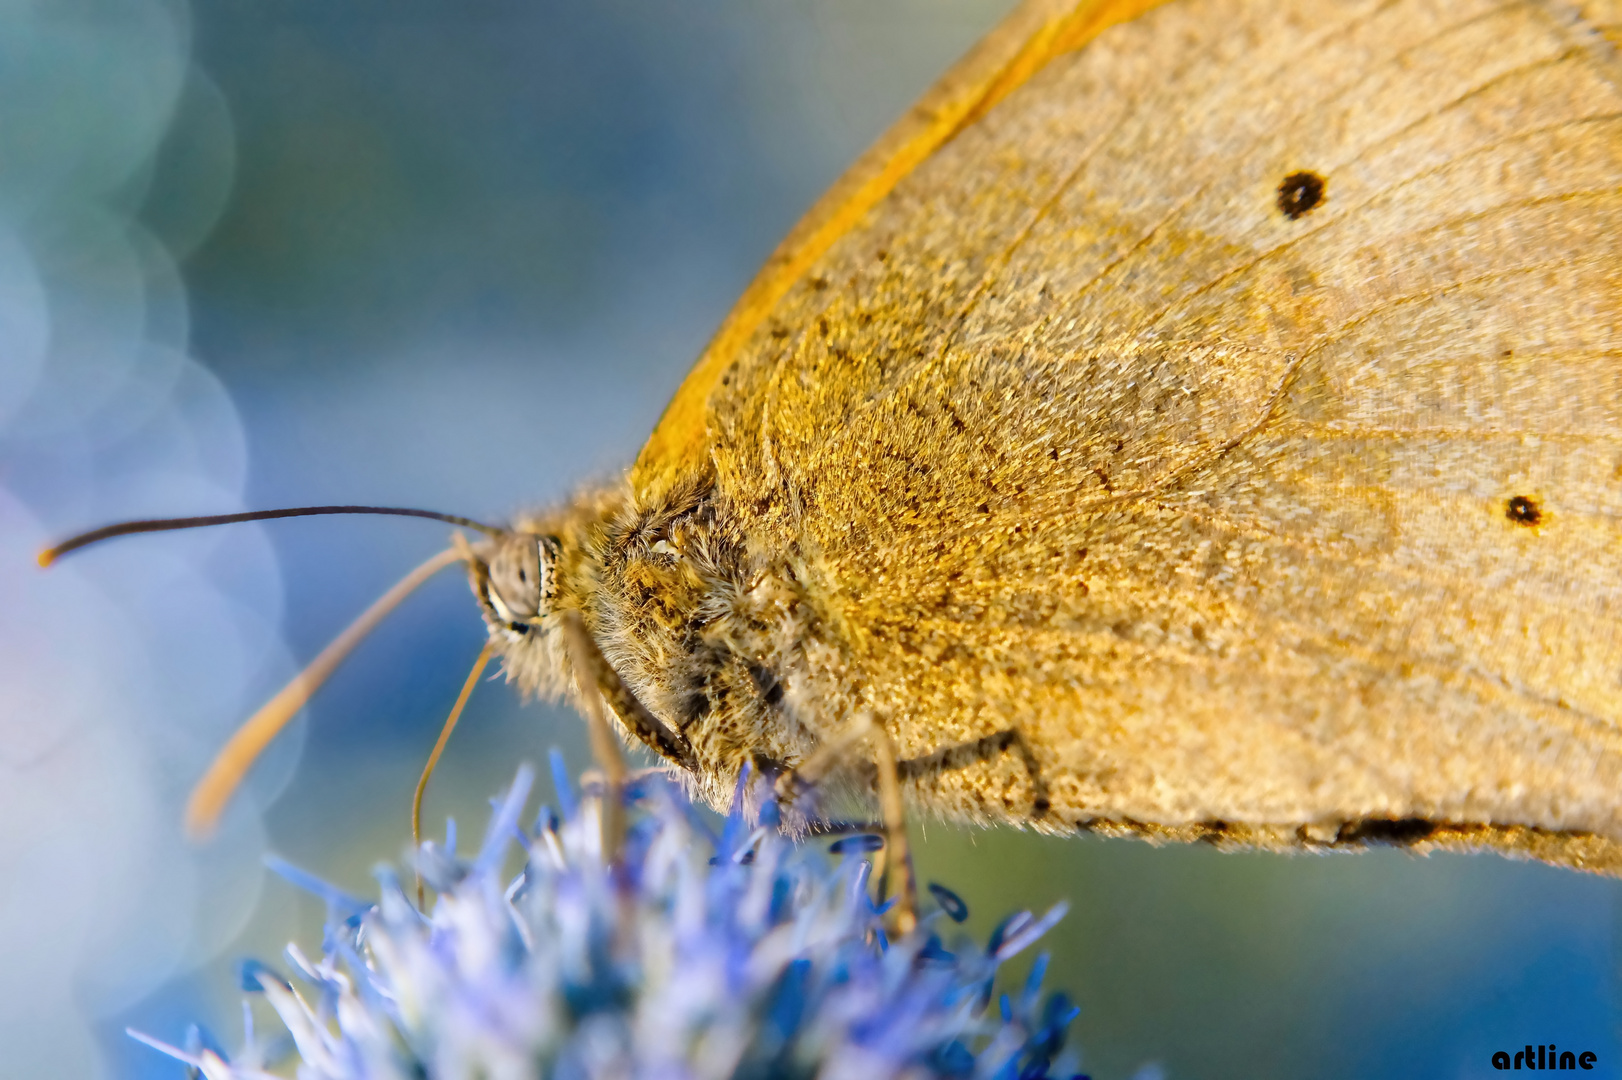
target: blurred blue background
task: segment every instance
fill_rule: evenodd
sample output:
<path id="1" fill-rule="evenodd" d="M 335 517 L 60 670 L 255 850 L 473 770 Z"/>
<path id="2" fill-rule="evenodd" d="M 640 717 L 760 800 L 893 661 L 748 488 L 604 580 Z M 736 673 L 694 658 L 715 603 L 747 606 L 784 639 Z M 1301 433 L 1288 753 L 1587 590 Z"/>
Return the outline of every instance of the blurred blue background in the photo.
<path id="1" fill-rule="evenodd" d="M 121 1035 L 126 1024 L 176 1042 L 193 1019 L 236 1042 L 235 960 L 318 940 L 319 906 L 258 868 L 271 849 L 364 895 L 372 864 L 402 852 L 414 778 L 481 640 L 476 608 L 454 573 L 428 587 L 367 643 L 269 754 L 213 844 L 191 848 L 178 831 L 184 794 L 231 729 L 386 586 L 445 542 L 440 526 L 392 519 L 323 519 L 127 540 L 38 573 L 32 555 L 47 538 L 113 518 L 331 502 L 400 503 L 495 519 L 628 465 L 693 358 L 779 237 L 840 170 L 1009 6 L 1006 0 L 627 0 L 572 5 L 534 0 L 89 0 L 0 6 L 0 766 L 0 1076 L 178 1077 L 181 1069 Z M 1170 1077 L 1488 1076 L 1492 1051 L 1548 1042 L 1599 1054 L 1599 1075 L 1617 1075 L 1622 884 L 1484 856 L 1279 858 L 920 826 L 919 868 L 969 899 L 981 935 L 1004 913 L 1068 897 L 1074 911 L 1051 937 L 1052 975 L 1084 1009 L 1073 1031 L 1095 1078 L 1125 1077 L 1156 1061 Z M 490 683 L 478 689 L 428 800 L 425 821 L 483 825 L 485 798 L 553 744 L 586 765 L 579 720 Z"/>

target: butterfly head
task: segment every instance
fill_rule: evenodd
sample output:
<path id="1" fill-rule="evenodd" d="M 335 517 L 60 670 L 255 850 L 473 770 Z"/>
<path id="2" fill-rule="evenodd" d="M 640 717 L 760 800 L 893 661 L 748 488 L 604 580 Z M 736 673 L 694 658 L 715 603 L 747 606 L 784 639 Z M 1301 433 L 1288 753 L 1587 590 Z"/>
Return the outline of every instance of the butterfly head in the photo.
<path id="1" fill-rule="evenodd" d="M 562 626 L 565 610 L 578 610 L 582 603 L 582 578 L 589 583 L 592 574 L 583 572 L 588 557 L 582 549 L 580 522 L 567 511 L 537 520 L 526 517 L 486 538 L 461 546 L 471 588 L 487 628 L 490 645 L 509 679 L 515 682 L 523 694 L 555 700 L 571 693 L 573 674 Z"/>

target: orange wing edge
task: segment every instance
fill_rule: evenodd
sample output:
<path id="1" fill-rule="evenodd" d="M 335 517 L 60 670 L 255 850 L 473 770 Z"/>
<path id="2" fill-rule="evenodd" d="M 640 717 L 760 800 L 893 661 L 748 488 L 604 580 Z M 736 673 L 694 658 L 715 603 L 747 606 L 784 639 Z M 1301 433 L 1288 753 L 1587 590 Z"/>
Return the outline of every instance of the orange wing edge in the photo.
<path id="1" fill-rule="evenodd" d="M 687 469 L 701 463 L 706 451 L 706 414 L 709 397 L 719 379 L 778 302 L 830 247 L 922 162 L 1041 70 L 1052 58 L 1085 45 L 1110 26 L 1128 21 L 1167 0 L 1026 0 L 950 70 L 822 196 L 769 257 L 676 392 L 631 470 L 632 487 L 639 494 L 664 489 Z"/>

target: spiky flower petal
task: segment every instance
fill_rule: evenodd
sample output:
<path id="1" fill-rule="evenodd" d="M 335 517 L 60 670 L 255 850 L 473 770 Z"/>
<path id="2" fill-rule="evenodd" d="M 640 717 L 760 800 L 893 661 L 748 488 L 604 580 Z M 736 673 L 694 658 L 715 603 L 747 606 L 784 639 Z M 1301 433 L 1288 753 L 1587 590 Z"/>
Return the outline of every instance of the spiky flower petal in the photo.
<path id="1" fill-rule="evenodd" d="M 439 895 L 430 915 L 421 915 L 392 871 L 380 871 L 381 899 L 368 905 L 282 864 L 274 868 L 327 900 L 329 917 L 320 960 L 288 947 L 301 987 L 260 964 L 245 967 L 245 987 L 262 993 L 282 1019 L 298 1052 L 300 1080 L 419 1078 L 706 1080 L 963 1077 L 1027 1080 L 1070 1074 L 1058 1054 L 1076 1010 L 1062 994 L 1042 995 L 1043 959 L 1021 992 L 993 1000 L 993 978 L 1000 964 L 1031 944 L 1063 914 L 1062 906 L 1037 919 L 1026 912 L 1005 921 L 984 948 L 961 936 L 947 947 L 941 931 L 967 913 L 957 896 L 933 886 L 936 909 L 906 938 L 886 940 L 883 908 L 870 898 L 871 844 L 855 839 L 831 847 L 794 843 L 777 832 L 771 806 L 754 829 L 736 808 L 717 837 L 674 786 L 655 776 L 642 779 L 630 792 L 631 822 L 620 858 L 604 860 L 598 795 L 573 796 L 556 760 L 562 814 L 545 807 L 530 829 L 519 823 L 533 777 L 525 767 L 498 805 L 481 849 L 469 859 L 447 845 L 424 844 L 416 868 Z M 185 1050 L 138 1035 L 213 1080 L 260 1078 L 266 1052 L 251 1042 L 233 1062 L 199 1037 Z M 524 869 L 509 880 L 502 870 L 518 847 Z"/>

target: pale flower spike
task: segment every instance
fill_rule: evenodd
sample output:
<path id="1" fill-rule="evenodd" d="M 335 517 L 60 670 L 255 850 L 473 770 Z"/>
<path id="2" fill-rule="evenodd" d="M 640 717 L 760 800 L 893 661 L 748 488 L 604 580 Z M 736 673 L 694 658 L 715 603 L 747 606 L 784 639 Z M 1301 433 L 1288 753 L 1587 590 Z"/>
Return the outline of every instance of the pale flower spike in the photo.
<path id="1" fill-rule="evenodd" d="M 984 948 L 951 927 L 969 914 L 961 898 L 937 884 L 914 932 L 890 941 L 868 883 L 877 836 L 850 837 L 831 843 L 795 844 L 779 833 L 775 804 L 767 797 L 758 826 L 744 816 L 745 777 L 719 837 L 674 785 L 658 775 L 633 776 L 625 786 L 626 839 L 612 866 L 602 857 L 603 784 L 575 793 L 555 758 L 560 813 L 544 806 L 526 829 L 524 809 L 534 775 L 526 765 L 496 807 L 484 841 L 472 858 L 458 857 L 453 842 L 420 845 L 413 867 L 439 894 L 426 916 L 409 901 L 395 870 L 380 870 L 381 899 L 368 905 L 278 860 L 272 869 L 327 902 L 328 924 L 320 958 L 287 951 L 300 988 L 262 963 L 244 964 L 243 987 L 264 996 L 292 1036 L 300 1080 L 475 1076 L 593 1080 L 767 1080 L 772 1077 L 1000 1080 L 1071 1080 L 1079 1055 L 1064 1050 L 1065 1030 L 1078 1012 L 1063 993 L 1042 994 L 1045 959 L 1009 994 L 992 992 L 997 967 L 1047 931 L 1063 915 L 1063 904 L 1037 919 L 1027 911 L 1005 921 Z M 183 1048 L 133 1031 L 135 1037 L 213 1080 L 256 1080 L 288 1066 L 249 1031 L 243 1050 L 229 1059 L 207 1035 L 194 1033 Z M 516 878 L 503 868 L 521 858 Z"/>

